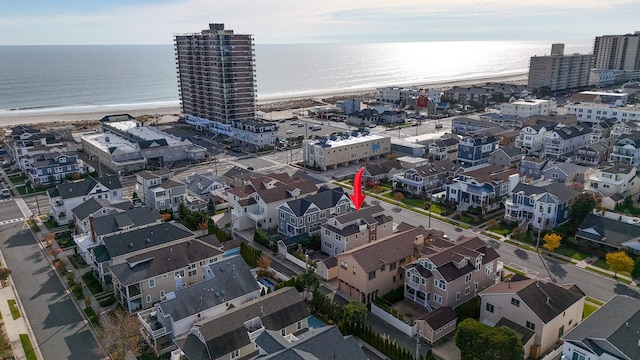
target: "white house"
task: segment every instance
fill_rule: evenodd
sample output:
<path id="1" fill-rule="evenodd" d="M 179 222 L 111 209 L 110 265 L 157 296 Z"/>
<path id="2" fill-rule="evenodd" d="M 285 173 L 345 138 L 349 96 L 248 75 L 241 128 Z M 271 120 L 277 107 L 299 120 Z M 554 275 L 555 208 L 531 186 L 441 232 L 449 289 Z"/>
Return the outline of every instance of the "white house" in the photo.
<path id="1" fill-rule="evenodd" d="M 516 116 L 520 118 L 525 118 L 534 115 L 549 115 L 549 113 L 556 110 L 556 101 L 553 99 L 548 100 L 536 99 L 524 99 L 507 102 L 500 105 L 501 114 L 512 116 Z"/>
<path id="2" fill-rule="evenodd" d="M 591 131 L 590 127 L 578 125 L 579 126 L 573 126 L 557 127 L 545 136 L 544 156 L 540 157 L 551 156 L 549 157 L 559 158 L 574 152 L 590 143 L 591 137 Z"/>
<path id="3" fill-rule="evenodd" d="M 597 169 L 589 178 L 584 189 L 604 197 L 615 194 L 619 194 L 623 197 L 636 195 L 640 190 L 640 180 L 636 175 L 637 169 L 634 165 L 617 164 L 604 169 Z"/>
<path id="4" fill-rule="evenodd" d="M 615 144 L 612 151 L 609 156 L 609 161 L 632 165 L 637 167 L 640 166 L 640 134 L 632 134 L 620 137 Z"/>
<path id="5" fill-rule="evenodd" d="M 555 125 L 551 124 L 537 124 L 523 127 L 520 131 L 520 135 L 516 140 L 516 146 L 521 148 L 529 154 L 538 154 L 544 149 L 545 139 L 548 133 L 554 129 Z"/>

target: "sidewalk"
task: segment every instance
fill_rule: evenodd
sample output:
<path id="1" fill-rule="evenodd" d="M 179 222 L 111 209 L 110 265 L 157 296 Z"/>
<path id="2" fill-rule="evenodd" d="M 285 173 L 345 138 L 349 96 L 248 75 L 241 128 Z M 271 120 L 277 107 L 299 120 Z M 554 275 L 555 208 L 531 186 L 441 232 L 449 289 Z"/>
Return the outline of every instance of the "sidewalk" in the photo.
<path id="1" fill-rule="evenodd" d="M 38 344 L 30 326 L 27 316 L 21 303 L 12 285 L 12 280 L 10 275 L 6 287 L 0 287 L 0 312 L 4 325 L 5 331 L 13 352 L 15 359 L 26 359 L 26 355 L 20 339 L 20 334 L 28 334 L 35 354 L 38 359 L 44 359 L 40 351 Z M 14 320 L 8 303 L 9 300 L 15 300 L 21 316 Z M 4 259 L 0 253 L 0 258 L 4 265 Z"/>

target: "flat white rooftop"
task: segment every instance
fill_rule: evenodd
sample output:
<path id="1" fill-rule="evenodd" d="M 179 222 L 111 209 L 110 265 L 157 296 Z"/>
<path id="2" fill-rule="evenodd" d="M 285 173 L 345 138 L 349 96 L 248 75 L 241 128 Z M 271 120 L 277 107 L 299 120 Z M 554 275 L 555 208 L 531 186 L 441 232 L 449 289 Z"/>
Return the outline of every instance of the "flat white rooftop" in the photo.
<path id="1" fill-rule="evenodd" d="M 108 125 L 123 132 L 125 132 L 138 137 L 145 140 L 150 140 L 165 139 L 169 146 L 181 144 L 183 139 L 164 132 L 156 128 L 147 126 L 139 126 L 137 121 L 131 121 L 124 121 L 111 123 Z"/>
<path id="2" fill-rule="evenodd" d="M 344 146 L 372 141 L 386 139 L 391 137 L 389 136 L 385 136 L 378 134 L 368 134 L 370 135 L 358 136 L 356 137 L 352 136 L 348 138 L 344 139 L 336 140 L 327 140 L 326 143 L 327 145 L 331 145 L 331 147 L 337 147 Z"/>
<path id="3" fill-rule="evenodd" d="M 579 94 L 590 95 L 602 96 L 617 97 L 622 98 L 629 95 L 628 93 L 618 93 L 608 92 L 588 91 L 584 91 L 579 93 Z"/>
<path id="4" fill-rule="evenodd" d="M 533 106 L 551 102 L 550 100 L 536 99 L 531 99 L 529 100 L 517 100 L 513 102 L 509 103 L 512 104 L 524 106 Z"/>
<path id="5" fill-rule="evenodd" d="M 108 151 L 109 148 L 116 147 L 121 151 L 125 153 L 134 152 L 139 150 L 135 144 L 121 137 L 114 134 L 108 133 L 101 133 L 97 134 L 83 135 L 80 137 L 97 148 L 101 149 L 103 151 Z"/>

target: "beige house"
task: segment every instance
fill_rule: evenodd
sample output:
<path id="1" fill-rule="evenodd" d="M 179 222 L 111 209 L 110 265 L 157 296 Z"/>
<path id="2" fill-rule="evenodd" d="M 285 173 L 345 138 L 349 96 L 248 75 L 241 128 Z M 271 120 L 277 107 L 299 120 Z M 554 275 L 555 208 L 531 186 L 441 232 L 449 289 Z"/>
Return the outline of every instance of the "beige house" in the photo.
<path id="1" fill-rule="evenodd" d="M 430 230 L 408 226 L 402 226 L 400 231 L 392 236 L 369 243 L 337 255 L 338 269 L 338 282 L 339 290 L 356 300 L 365 303 L 370 303 L 376 298 L 403 284 L 404 273 L 402 266 L 416 259 L 419 255 L 419 247 L 426 241 L 435 236 L 443 236 L 442 231 Z"/>
<path id="2" fill-rule="evenodd" d="M 125 259 L 123 263 L 110 266 L 109 271 L 113 280 L 114 295 L 129 312 L 149 308 L 154 304 L 164 299 L 166 294 L 180 289 L 184 286 L 191 285 L 213 277 L 212 264 L 222 260 L 224 251 L 214 246 L 212 242 L 204 238 L 186 241 L 162 247 L 157 249 L 138 253 Z"/>
<path id="3" fill-rule="evenodd" d="M 316 272 L 320 277 L 326 281 L 329 281 L 337 278 L 338 272 L 337 259 L 334 255 L 328 258 L 321 261 L 317 262 Z"/>
<path id="4" fill-rule="evenodd" d="M 451 333 L 456 329 L 457 315 L 454 309 L 450 307 L 441 307 L 427 314 L 415 321 L 419 335 L 430 344 L 432 344 Z"/>
<path id="5" fill-rule="evenodd" d="M 188 334 L 175 339 L 176 344 L 189 360 L 247 359 L 252 358 L 259 354 L 259 348 L 255 341 L 263 332 L 270 330 L 280 334 L 280 340 L 284 343 L 298 340 L 297 336 L 309 330 L 308 325 L 309 312 L 303 299 L 294 288 L 289 287 L 271 293 L 241 305 L 216 316 L 196 323 L 191 329 Z"/>
<path id="6" fill-rule="evenodd" d="M 524 358 L 532 357 L 537 358 L 545 352 L 565 334 L 580 322 L 584 305 L 585 295 L 576 285 L 558 285 L 538 279 L 531 279 L 516 274 L 510 280 L 498 283 L 480 293 L 481 300 L 480 317 L 481 322 L 490 326 L 496 326 L 501 320 L 506 319 L 524 328 L 534 332 L 532 345 L 524 347 Z"/>
<path id="7" fill-rule="evenodd" d="M 390 153 L 391 147 L 391 137 L 377 134 L 368 134 L 370 135 L 353 136 L 337 138 L 334 140 L 305 140 L 303 143 L 303 158 L 305 165 L 319 168 L 325 171 L 329 168 L 336 168 L 340 165 L 346 166 L 351 163 L 357 163 L 362 160 L 368 161 L 369 160 L 377 159 Z"/>
<path id="8" fill-rule="evenodd" d="M 330 255 L 336 255 L 376 240 L 388 237 L 393 233 L 393 220 L 390 216 L 384 215 L 384 210 L 380 205 L 376 205 L 363 208 L 359 210 L 330 218 L 326 223 L 321 225 L 320 233 L 321 235 L 321 247 L 322 251 Z"/>
<path id="9" fill-rule="evenodd" d="M 481 239 L 477 237 L 464 238 L 454 242 L 443 239 L 436 239 L 424 244 L 420 250 L 421 256 L 414 262 L 405 266 L 406 275 L 404 281 L 404 291 L 406 300 L 415 302 L 429 310 L 442 307 L 455 307 L 475 297 L 477 293 L 495 284 L 499 278 L 497 272 L 498 253 Z"/>

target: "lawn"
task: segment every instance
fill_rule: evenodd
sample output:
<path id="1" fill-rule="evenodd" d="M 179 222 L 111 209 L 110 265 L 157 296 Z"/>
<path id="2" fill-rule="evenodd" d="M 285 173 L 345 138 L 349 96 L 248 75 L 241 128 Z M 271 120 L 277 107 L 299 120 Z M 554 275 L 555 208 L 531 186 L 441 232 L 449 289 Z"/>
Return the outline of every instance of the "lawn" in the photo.
<path id="1" fill-rule="evenodd" d="M 579 261 L 583 260 L 589 257 L 588 255 L 577 250 L 569 248 L 569 247 L 561 245 L 559 248 L 554 251 L 554 252 L 564 256 L 566 256 Z"/>
<path id="2" fill-rule="evenodd" d="M 87 306 L 84 310 L 85 313 L 90 322 L 95 326 L 98 326 L 99 324 L 99 317 L 91 306 Z"/>
<path id="3" fill-rule="evenodd" d="M 26 360 L 37 360 L 37 356 L 36 356 L 30 339 L 28 335 L 26 334 L 20 334 L 19 337 L 26 356 Z"/>
<path id="4" fill-rule="evenodd" d="M 430 212 L 435 213 L 441 215 L 442 213 L 448 211 L 443 206 L 436 204 L 432 204 L 429 209 Z"/>
<path id="5" fill-rule="evenodd" d="M 588 317 L 590 315 L 597 310 L 597 308 L 596 306 L 591 304 L 585 303 L 584 305 L 582 319 L 584 319 Z"/>
<path id="6" fill-rule="evenodd" d="M 512 229 L 500 227 L 496 228 L 489 231 L 505 236 L 511 233 Z"/>
<path id="7" fill-rule="evenodd" d="M 473 221 L 473 218 L 471 216 L 465 215 L 460 217 L 459 221 L 469 224 Z"/>
<path id="8" fill-rule="evenodd" d="M 92 294 L 96 294 L 100 293 L 104 291 L 98 279 L 94 276 L 92 271 L 88 271 L 82 275 L 82 277 L 87 287 L 88 287 Z"/>
<path id="9" fill-rule="evenodd" d="M 15 320 L 21 317 L 21 315 L 17 305 L 16 300 L 11 299 L 7 300 L 7 301 L 10 308 L 10 311 L 13 319 Z"/>
<path id="10" fill-rule="evenodd" d="M 405 197 L 404 196 L 401 202 L 406 205 L 422 208 L 427 200 L 421 199 L 417 199 Z M 384 196 L 395 201 L 397 201 L 393 193 L 389 193 L 391 194 L 386 194 L 382 195 Z"/>

